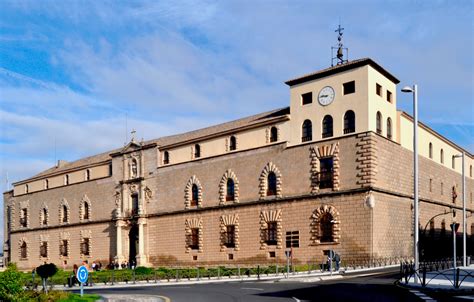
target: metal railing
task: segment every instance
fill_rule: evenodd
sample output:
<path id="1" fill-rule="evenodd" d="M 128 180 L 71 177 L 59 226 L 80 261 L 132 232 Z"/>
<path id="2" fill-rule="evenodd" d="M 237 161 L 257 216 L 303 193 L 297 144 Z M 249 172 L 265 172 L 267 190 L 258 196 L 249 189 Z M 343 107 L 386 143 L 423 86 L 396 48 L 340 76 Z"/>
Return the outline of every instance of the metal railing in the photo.
<path id="1" fill-rule="evenodd" d="M 400 264 L 400 277 L 399 282 L 406 285 L 414 282 L 416 278 L 417 280 L 422 287 L 427 287 L 430 283 L 434 285 L 434 280 L 447 280 L 455 289 L 459 289 L 464 282 L 468 282 L 467 279 L 474 281 L 474 272 L 463 269 L 458 267 L 454 269 L 453 260 L 442 260 L 438 261 L 424 262 L 420 263 L 419 269 L 415 271 L 414 262 L 405 262 Z M 460 258 L 456 260 L 456 266 L 462 266 L 462 261 Z"/>

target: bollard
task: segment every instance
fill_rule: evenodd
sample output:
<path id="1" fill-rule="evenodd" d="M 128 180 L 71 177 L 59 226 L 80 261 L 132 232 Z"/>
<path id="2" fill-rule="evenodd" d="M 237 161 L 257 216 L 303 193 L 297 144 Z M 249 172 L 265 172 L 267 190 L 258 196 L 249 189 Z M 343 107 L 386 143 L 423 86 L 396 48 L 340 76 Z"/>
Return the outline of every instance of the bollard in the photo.
<path id="1" fill-rule="evenodd" d="M 135 270 L 132 270 L 132 278 L 134 285 L 136 283 L 135 280 Z"/>
<path id="2" fill-rule="evenodd" d="M 459 283 L 459 279 L 460 269 L 458 268 L 456 269 L 455 284 L 455 288 L 459 288 L 460 284 Z"/>
<path id="3" fill-rule="evenodd" d="M 276 264 L 276 276 L 278 276 L 278 264 Z"/>
<path id="4" fill-rule="evenodd" d="M 426 266 L 423 266 L 423 272 L 422 287 L 425 287 L 426 285 Z"/>
<path id="5" fill-rule="evenodd" d="M 260 265 L 258 265 L 257 268 L 257 279 L 260 280 Z"/>
<path id="6" fill-rule="evenodd" d="M 115 282 L 114 278 L 114 275 L 115 271 L 112 271 L 111 282 L 112 285 L 114 285 L 114 280 Z"/>
<path id="7" fill-rule="evenodd" d="M 157 282 L 157 273 L 155 269 L 154 274 L 154 280 L 156 284 Z"/>
<path id="8" fill-rule="evenodd" d="M 220 267 L 218 267 L 218 279 L 220 279 Z"/>
<path id="9" fill-rule="evenodd" d="M 241 278 L 240 269 L 240 265 L 237 266 L 238 274 L 238 278 L 240 279 Z"/>
<path id="10" fill-rule="evenodd" d="M 197 280 L 199 281 L 200 280 L 199 267 L 197 269 Z"/>
<path id="11" fill-rule="evenodd" d="M 179 280 L 179 270 L 180 269 L 176 268 L 176 282 L 180 281 Z"/>

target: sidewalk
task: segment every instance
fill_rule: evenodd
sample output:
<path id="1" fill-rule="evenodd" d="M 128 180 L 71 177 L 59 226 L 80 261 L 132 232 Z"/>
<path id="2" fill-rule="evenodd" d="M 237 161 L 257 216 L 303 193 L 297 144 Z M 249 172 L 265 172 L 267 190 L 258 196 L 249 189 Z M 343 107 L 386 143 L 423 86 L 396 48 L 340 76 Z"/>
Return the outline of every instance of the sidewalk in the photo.
<path id="1" fill-rule="evenodd" d="M 109 283 L 105 285 L 102 283 L 91 286 L 84 286 L 84 290 L 93 289 L 102 289 L 123 288 L 149 286 L 162 286 L 185 285 L 232 282 L 272 281 L 283 281 L 306 282 L 317 282 L 327 280 L 343 278 L 344 274 L 349 273 L 361 273 L 366 272 L 368 273 L 380 270 L 399 267 L 399 265 L 391 265 L 387 266 L 368 268 L 340 270 L 339 272 L 332 271 L 332 273 L 327 271 L 323 272 L 319 271 L 290 273 L 287 279 L 286 276 L 286 272 L 284 273 L 264 275 L 260 275 L 260 279 L 257 275 L 246 276 L 246 275 L 227 277 L 223 277 L 199 278 L 183 279 L 157 280 L 129 282 L 117 282 L 113 285 Z M 54 285 L 52 289 L 61 290 L 78 290 L 80 286 L 69 287 L 65 287 L 62 285 Z"/>
<path id="2" fill-rule="evenodd" d="M 474 264 L 466 267 L 459 267 L 460 271 L 459 274 L 459 281 L 460 285 L 458 289 L 454 288 L 454 280 L 456 272 L 453 268 L 440 271 L 430 272 L 426 272 L 426 284 L 425 288 L 433 289 L 452 290 L 474 290 Z M 414 276 L 413 276 L 408 279 L 408 284 L 406 284 L 404 279 L 400 280 L 400 284 L 405 286 L 416 287 L 422 288 L 421 281 L 423 280 L 419 280 L 416 284 Z M 419 278 L 422 278 L 421 274 Z"/>

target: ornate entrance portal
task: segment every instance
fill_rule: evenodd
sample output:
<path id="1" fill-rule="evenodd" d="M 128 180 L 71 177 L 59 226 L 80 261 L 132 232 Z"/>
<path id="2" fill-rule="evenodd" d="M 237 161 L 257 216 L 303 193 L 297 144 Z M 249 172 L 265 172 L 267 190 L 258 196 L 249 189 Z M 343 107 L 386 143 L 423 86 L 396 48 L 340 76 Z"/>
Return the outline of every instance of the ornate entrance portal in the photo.
<path id="1" fill-rule="evenodd" d="M 129 232 L 129 265 L 132 265 L 137 266 L 137 260 L 136 258 L 139 247 L 139 230 L 137 224 L 134 223 L 131 228 Z"/>

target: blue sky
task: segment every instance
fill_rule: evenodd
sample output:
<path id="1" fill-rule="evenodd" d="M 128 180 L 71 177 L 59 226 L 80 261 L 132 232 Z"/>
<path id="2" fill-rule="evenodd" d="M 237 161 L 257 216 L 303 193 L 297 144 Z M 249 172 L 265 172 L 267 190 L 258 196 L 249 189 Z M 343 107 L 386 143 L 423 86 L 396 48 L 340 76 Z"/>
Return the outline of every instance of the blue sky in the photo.
<path id="1" fill-rule="evenodd" d="M 335 29 L 340 19 L 345 31 L 344 40 L 351 58 L 371 57 L 400 79 L 401 85 L 415 83 L 419 85 L 420 119 L 444 135 L 473 152 L 474 147 L 473 46 L 473 1 L 172 1 L 3 1 L 0 6 L 0 174 L 4 191 L 7 172 L 11 183 L 33 175 L 53 165 L 55 159 L 71 160 L 120 147 L 125 141 L 125 121 L 127 116 L 128 129 L 135 128 L 139 138 L 149 139 L 193 129 L 289 105 L 289 93 L 284 80 L 330 66 L 330 47 L 336 43 Z M 398 107 L 411 113 L 410 96 L 398 94 Z"/>

